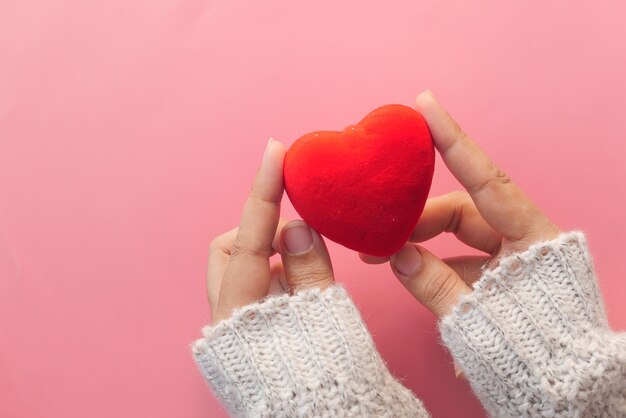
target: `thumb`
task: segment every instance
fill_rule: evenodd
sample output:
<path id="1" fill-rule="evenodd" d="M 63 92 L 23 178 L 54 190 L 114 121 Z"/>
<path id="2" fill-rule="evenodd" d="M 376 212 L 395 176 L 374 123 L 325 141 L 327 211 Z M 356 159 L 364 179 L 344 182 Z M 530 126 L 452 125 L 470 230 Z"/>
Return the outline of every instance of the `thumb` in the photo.
<path id="1" fill-rule="evenodd" d="M 280 250 L 288 291 L 292 294 L 303 289 L 313 287 L 324 289 L 334 283 L 334 277 L 330 258 L 325 243 L 320 235 L 301 220 L 288 222 L 282 230 Z"/>
<path id="2" fill-rule="evenodd" d="M 415 298 L 432 312 L 440 318 L 451 312 L 461 296 L 465 294 L 471 293 L 471 289 L 452 268 L 422 247 L 414 244 L 407 243 L 395 254 L 390 258 L 390 264 L 395 275 Z"/>

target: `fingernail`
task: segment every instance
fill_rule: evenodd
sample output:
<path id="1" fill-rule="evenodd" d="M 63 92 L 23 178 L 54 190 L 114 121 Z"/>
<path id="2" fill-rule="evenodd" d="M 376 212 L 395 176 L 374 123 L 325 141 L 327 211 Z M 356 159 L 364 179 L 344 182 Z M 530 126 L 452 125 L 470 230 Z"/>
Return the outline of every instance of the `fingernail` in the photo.
<path id="1" fill-rule="evenodd" d="M 458 379 L 463 377 L 463 372 L 459 364 L 455 361 L 454 362 L 453 361 L 455 377 Z"/>
<path id="2" fill-rule="evenodd" d="M 271 145 L 274 140 L 270 137 L 266 146 L 264 153 L 263 160 L 263 164 L 265 164 L 268 158 L 270 147 L 271 149 Z"/>
<path id="3" fill-rule="evenodd" d="M 395 268 L 401 275 L 406 276 L 411 276 L 415 274 L 421 266 L 422 260 L 422 256 L 416 248 L 412 246 L 404 246 L 396 255 L 393 263 Z"/>
<path id="4" fill-rule="evenodd" d="M 283 243 L 288 253 L 292 255 L 298 255 L 306 253 L 312 248 L 313 242 L 312 234 L 310 229 L 305 223 L 297 223 L 292 226 L 287 226 L 283 232 L 282 236 L 283 238 Z"/>

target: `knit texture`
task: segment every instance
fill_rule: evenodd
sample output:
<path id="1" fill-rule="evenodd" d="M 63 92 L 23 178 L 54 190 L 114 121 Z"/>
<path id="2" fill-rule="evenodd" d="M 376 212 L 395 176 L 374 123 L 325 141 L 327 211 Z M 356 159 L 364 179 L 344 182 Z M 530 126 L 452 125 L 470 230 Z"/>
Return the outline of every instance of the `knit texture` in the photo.
<path id="1" fill-rule="evenodd" d="M 235 312 L 231 318 L 216 325 L 203 328 L 203 337 L 192 344 L 193 356 L 212 390 L 235 417 L 428 417 L 421 402 L 392 376 L 378 353 L 358 311 L 342 286 L 333 286 L 325 290 L 309 289 L 292 295 L 273 296 L 261 302 L 248 305 Z"/>
<path id="2" fill-rule="evenodd" d="M 444 342 L 460 366 L 476 394 L 490 415 L 500 417 L 626 417 L 626 334 L 613 333 L 608 326 L 585 237 L 581 232 L 568 232 L 553 240 L 533 245 L 527 251 L 503 258 L 495 270 L 486 270 L 474 286 L 474 292 L 463 298 L 451 313 L 440 321 L 440 330 Z"/>

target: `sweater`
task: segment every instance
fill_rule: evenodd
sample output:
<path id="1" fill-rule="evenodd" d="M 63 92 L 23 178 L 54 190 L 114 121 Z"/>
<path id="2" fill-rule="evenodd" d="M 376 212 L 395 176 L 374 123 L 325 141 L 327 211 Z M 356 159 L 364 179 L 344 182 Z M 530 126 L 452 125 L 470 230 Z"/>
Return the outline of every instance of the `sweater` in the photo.
<path id="1" fill-rule="evenodd" d="M 471 294 L 462 297 L 451 313 L 440 320 L 439 328 L 443 342 L 463 372 L 488 414 L 495 417 L 626 417 L 626 335 L 613 332 L 609 328 L 585 236 L 577 231 L 560 234 L 556 239 L 535 244 L 525 251 L 503 257 L 495 269 L 483 271 Z M 309 289 L 290 295 L 273 296 L 238 309 L 229 320 L 202 329 L 203 337 L 192 343 L 193 358 L 214 393 L 235 417 L 427 417 L 428 413 L 421 402 L 390 373 L 379 353 L 356 307 L 343 287 L 335 285 L 323 290 Z"/>

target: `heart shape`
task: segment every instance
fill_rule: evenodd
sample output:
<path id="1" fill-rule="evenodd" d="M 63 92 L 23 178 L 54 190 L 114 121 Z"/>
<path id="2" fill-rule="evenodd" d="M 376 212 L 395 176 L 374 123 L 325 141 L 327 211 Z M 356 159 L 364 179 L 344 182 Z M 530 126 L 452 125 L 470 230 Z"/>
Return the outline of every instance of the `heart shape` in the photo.
<path id="1" fill-rule="evenodd" d="M 371 112 L 356 125 L 349 126 L 342 131 L 319 131 L 306 134 L 293 143 L 287 152 L 284 164 L 284 179 L 285 189 L 295 209 L 306 223 L 327 238 L 353 250 L 375 256 L 388 256 L 398 251 L 408 239 L 423 210 L 431 185 L 434 169 L 434 148 L 429 129 L 422 115 L 409 107 L 394 104 L 380 107 Z"/>

